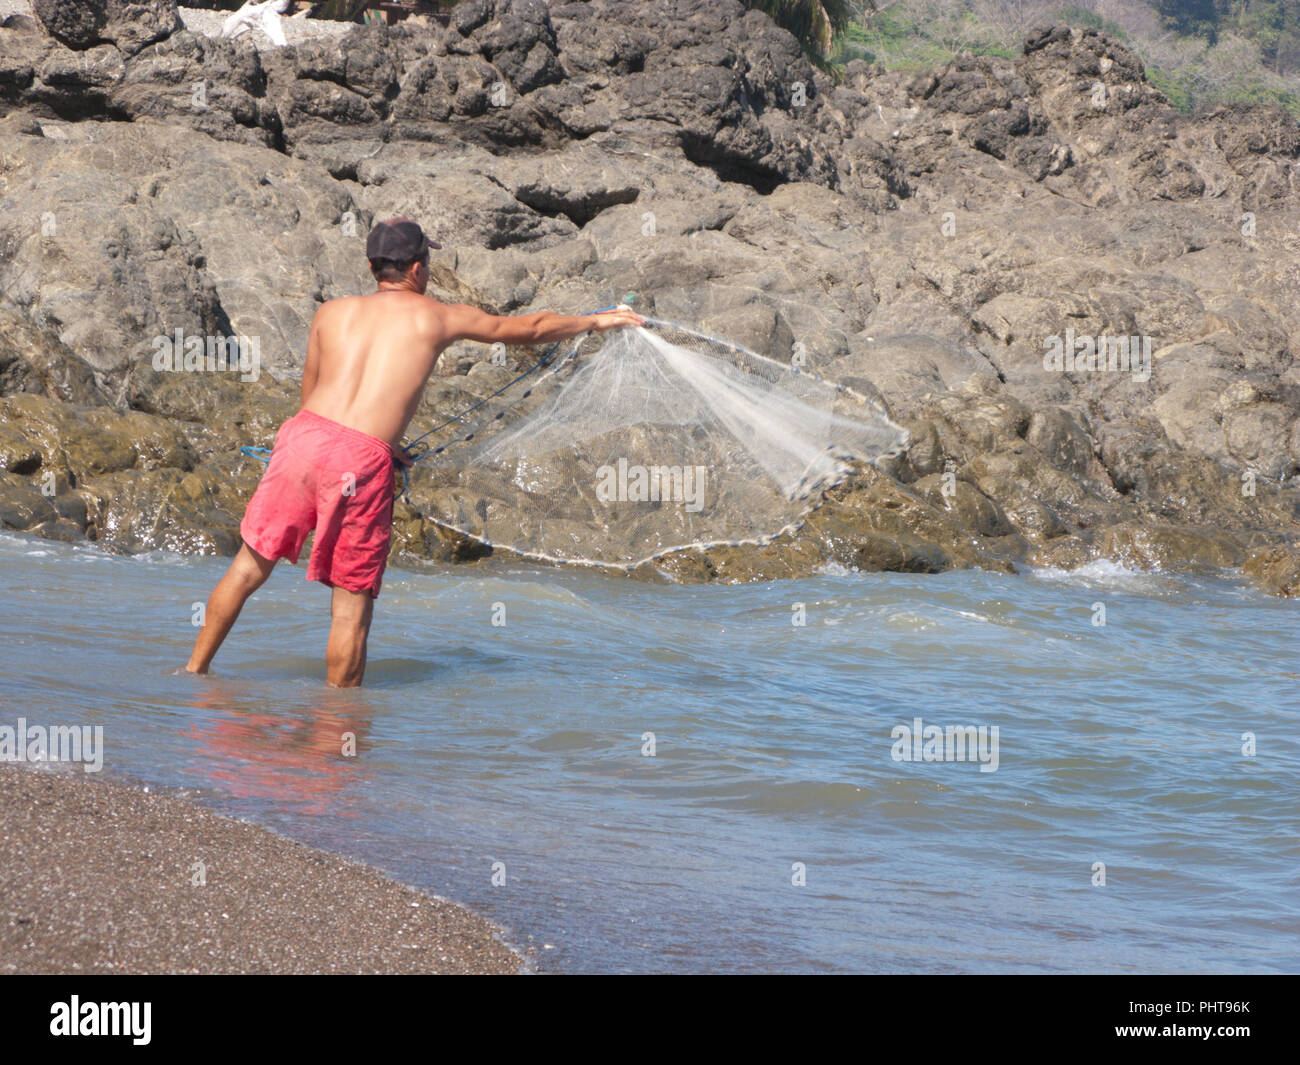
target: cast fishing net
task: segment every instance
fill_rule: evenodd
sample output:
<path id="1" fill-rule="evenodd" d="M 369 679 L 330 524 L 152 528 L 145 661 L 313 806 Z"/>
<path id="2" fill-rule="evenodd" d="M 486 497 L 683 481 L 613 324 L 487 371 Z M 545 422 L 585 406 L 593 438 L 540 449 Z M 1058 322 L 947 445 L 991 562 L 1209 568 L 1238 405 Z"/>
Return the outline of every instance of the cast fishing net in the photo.
<path id="1" fill-rule="evenodd" d="M 856 466 L 899 452 L 907 437 L 876 404 L 852 390 L 718 339 L 666 322 L 647 320 L 647 328 L 627 327 L 566 341 L 541 371 L 477 410 L 411 471 L 409 497 L 426 518 L 497 548 L 546 560 L 629 567 L 682 548 L 741 543 L 765 543 L 798 525 L 822 495 Z"/>

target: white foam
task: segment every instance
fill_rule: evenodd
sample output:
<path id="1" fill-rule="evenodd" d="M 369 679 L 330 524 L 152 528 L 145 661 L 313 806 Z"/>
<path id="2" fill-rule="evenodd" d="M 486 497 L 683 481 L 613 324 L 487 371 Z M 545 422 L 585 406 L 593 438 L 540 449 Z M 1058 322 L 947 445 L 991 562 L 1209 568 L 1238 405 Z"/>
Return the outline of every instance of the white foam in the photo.
<path id="1" fill-rule="evenodd" d="M 1147 582 L 1161 571 L 1133 568 L 1109 559 L 1098 559 L 1073 569 L 1065 569 L 1057 567 L 1047 567 L 1030 570 L 1031 575 L 1038 579 L 1070 583 L 1134 584 Z"/>

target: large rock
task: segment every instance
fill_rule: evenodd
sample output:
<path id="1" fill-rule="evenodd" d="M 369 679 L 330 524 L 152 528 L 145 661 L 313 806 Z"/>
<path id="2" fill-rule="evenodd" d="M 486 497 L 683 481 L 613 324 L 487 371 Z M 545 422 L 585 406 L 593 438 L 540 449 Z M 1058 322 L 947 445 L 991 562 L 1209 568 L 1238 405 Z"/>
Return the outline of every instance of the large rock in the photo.
<path id="1" fill-rule="evenodd" d="M 1261 587 L 1272 594 L 1287 597 L 1300 597 L 1300 549 L 1294 544 L 1270 546 L 1253 552 L 1243 565 L 1243 571 Z"/>
<path id="2" fill-rule="evenodd" d="M 433 259 L 431 295 L 504 313 L 589 310 L 637 292 L 641 311 L 727 336 L 770 358 L 800 363 L 875 400 L 911 432 L 907 451 L 837 489 L 797 532 L 766 545 L 678 553 L 640 575 L 699 581 L 802 575 L 828 566 L 929 571 L 958 566 L 1078 565 L 1101 556 L 1161 566 L 1246 566 L 1270 588 L 1285 590 L 1300 511 L 1300 322 L 1293 234 L 1300 229 L 1300 124 L 1275 109 L 1235 106 L 1183 117 L 1150 84 L 1133 52 L 1103 35 L 1058 25 L 1032 30 L 1018 58 L 965 56 L 921 75 L 851 63 L 838 83 L 813 70 L 790 35 L 735 0 L 465 0 L 445 27 L 417 20 L 271 50 L 174 31 L 168 4 L 42 4 L 49 34 L 29 19 L 0 28 L 0 272 L 0 467 L 12 522 L 55 535 L 86 534 L 116 546 L 227 550 L 260 468 L 238 448 L 266 445 L 291 411 L 310 317 L 322 300 L 369 287 L 361 243 L 373 217 L 413 214 L 446 246 Z M 482 344 L 449 347 L 416 415 L 415 434 L 459 412 L 510 377 Z M 259 339 L 260 375 L 154 367 L 156 340 L 181 334 Z M 484 551 L 411 511 L 401 512 L 399 554 L 469 561 Z M 1067 341 L 1103 343 L 1101 361 L 1056 365 L 1044 357 Z M 1106 364 L 1119 338 L 1134 338 L 1139 365 Z M 54 474 L 53 513 L 30 493 Z M 531 352 L 511 349 L 507 365 L 527 365 Z"/>
<path id="3" fill-rule="evenodd" d="M 160 469 L 138 474 L 114 474 L 99 478 L 90 486 L 92 530 L 96 539 L 108 549 L 131 552 L 160 549 L 181 553 L 233 555 L 240 545 L 239 522 L 246 498 L 215 472 L 185 473 L 175 469 Z"/>
<path id="4" fill-rule="evenodd" d="M 282 133 L 282 118 L 273 101 L 267 99 L 268 78 L 259 53 L 245 42 L 180 33 L 146 49 L 124 64 L 120 75 L 105 87 L 103 109 L 111 117 L 147 118 L 187 126 L 217 140 L 278 147 Z M 63 112 L 76 104 L 62 103 Z"/>
<path id="5" fill-rule="evenodd" d="M 10 300 L 48 329 L 113 385 L 119 385 L 129 370 L 148 365 L 179 329 L 184 338 L 245 337 L 260 362 L 255 373 L 229 373 L 240 380 L 302 364 L 310 318 L 320 301 L 363 288 L 368 276 L 362 247 L 371 218 L 342 187 L 313 166 L 264 148 L 230 145 L 213 154 L 210 139 L 188 129 L 164 125 L 79 123 L 51 125 L 44 137 L 19 136 L 3 141 L 10 166 L 0 206 L 0 276 Z"/>
<path id="6" fill-rule="evenodd" d="M 84 405 L 99 405 L 107 402 L 107 398 L 96 382 L 93 369 L 58 339 L 51 330 L 37 327 L 8 301 L 0 301 L 0 395 L 16 392 L 36 393 L 52 399 Z"/>
<path id="7" fill-rule="evenodd" d="M 49 33 L 71 49 L 84 50 L 105 42 L 113 44 L 128 54 L 134 54 L 147 45 L 167 37 L 183 28 L 175 0 L 32 0 L 32 7 L 37 18 Z"/>

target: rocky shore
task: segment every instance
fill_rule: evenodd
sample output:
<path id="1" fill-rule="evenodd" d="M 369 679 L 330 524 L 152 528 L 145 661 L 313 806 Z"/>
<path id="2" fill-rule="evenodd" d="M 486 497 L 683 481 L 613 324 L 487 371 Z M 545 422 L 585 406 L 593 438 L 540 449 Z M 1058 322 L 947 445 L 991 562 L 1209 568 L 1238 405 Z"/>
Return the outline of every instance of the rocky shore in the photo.
<path id="1" fill-rule="evenodd" d="M 733 0 L 464 0 L 446 28 L 413 20 L 270 48 L 186 31 L 172 0 L 35 2 L 35 17 L 10 15 L 0 35 L 0 526 L 127 551 L 234 552 L 239 517 L 262 469 L 238 448 L 266 444 L 295 405 L 308 324 L 320 301 L 368 288 L 362 239 L 373 217 L 409 213 L 445 244 L 434 260 L 431 295 L 504 313 L 589 310 L 636 291 L 642 312 L 700 327 L 787 362 L 800 344 L 813 370 L 878 397 L 912 439 L 906 453 L 838 488 L 796 536 L 767 546 L 680 553 L 645 574 L 690 582 L 800 576 L 834 563 L 869 571 L 1077 566 L 1098 558 L 1167 569 L 1238 568 L 1275 595 L 1300 593 L 1300 126 L 1281 110 L 1232 106 L 1184 117 L 1149 84 L 1135 55 L 1108 37 L 1059 25 L 1033 28 L 1015 60 L 969 56 L 922 75 L 852 64 L 839 84 L 810 66 L 789 34 Z M 448 349 L 411 430 L 416 434 L 499 386 L 507 373 L 477 344 Z M 476 560 L 483 553 L 424 518 L 417 485 L 396 516 L 396 562 Z M 224 371 L 171 372 L 157 356 L 177 337 L 242 338 L 255 357 Z"/>
<path id="2" fill-rule="evenodd" d="M 218 816 L 195 803 L 82 774 L 66 775 L 0 765 L 0 973 L 360 973 L 519 973 L 523 960 L 501 942 L 496 927 L 462 907 L 406 887 L 365 866 L 297 844 L 252 825 Z"/>

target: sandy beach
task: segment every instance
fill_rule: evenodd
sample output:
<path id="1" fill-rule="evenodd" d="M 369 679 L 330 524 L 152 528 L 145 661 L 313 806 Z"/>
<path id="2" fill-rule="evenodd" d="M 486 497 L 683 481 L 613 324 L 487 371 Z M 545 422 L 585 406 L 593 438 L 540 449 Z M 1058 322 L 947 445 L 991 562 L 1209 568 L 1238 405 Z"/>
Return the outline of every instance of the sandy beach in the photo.
<path id="1" fill-rule="evenodd" d="M 83 774 L 33 771 L 5 765 L 0 770 L 0 973 L 223 973 L 502 974 L 519 972 L 522 959 L 503 944 L 494 925 L 464 908 L 397 883 L 374 869 L 297 844 L 253 825 L 221 817 L 192 802 Z"/>

